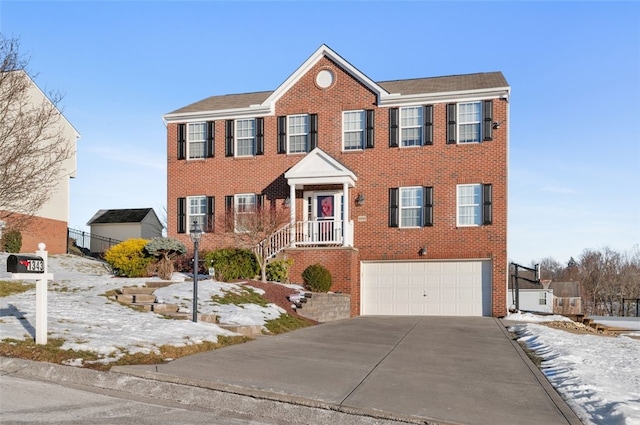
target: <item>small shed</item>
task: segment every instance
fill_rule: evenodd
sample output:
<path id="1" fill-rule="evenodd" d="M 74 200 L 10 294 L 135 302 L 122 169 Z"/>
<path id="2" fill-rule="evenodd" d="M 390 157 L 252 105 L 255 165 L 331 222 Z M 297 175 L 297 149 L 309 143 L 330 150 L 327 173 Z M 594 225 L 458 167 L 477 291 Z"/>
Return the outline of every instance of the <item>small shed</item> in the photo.
<path id="1" fill-rule="evenodd" d="M 554 297 L 554 292 L 547 281 L 543 284 L 535 284 L 524 281 L 518 283 L 519 295 L 519 310 L 543 313 L 553 313 Z M 510 279 L 509 283 L 508 298 L 508 305 L 510 306 L 515 304 L 515 290 Z"/>
<path id="2" fill-rule="evenodd" d="M 138 238 L 149 239 L 162 236 L 163 225 L 152 208 L 141 208 L 137 209 L 116 209 L 100 210 L 91 218 L 87 224 L 91 230 L 91 244 L 90 249 L 92 253 L 100 253 L 105 251 L 109 247 L 102 242 L 106 239 L 117 240 L 122 241 L 133 238 Z"/>

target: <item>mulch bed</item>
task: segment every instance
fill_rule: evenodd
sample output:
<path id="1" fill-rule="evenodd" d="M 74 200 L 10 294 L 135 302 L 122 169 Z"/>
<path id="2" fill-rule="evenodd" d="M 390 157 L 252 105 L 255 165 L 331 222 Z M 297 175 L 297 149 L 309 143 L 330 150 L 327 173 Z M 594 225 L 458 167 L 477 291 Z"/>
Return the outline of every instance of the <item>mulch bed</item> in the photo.
<path id="1" fill-rule="evenodd" d="M 265 291 L 263 296 L 268 302 L 273 303 L 284 309 L 289 314 L 300 318 L 316 325 L 318 322 L 300 315 L 295 310 L 292 306 L 293 303 L 288 300 L 287 296 L 297 293 L 298 291 L 276 283 L 266 283 L 255 280 L 248 280 L 245 284 Z"/>

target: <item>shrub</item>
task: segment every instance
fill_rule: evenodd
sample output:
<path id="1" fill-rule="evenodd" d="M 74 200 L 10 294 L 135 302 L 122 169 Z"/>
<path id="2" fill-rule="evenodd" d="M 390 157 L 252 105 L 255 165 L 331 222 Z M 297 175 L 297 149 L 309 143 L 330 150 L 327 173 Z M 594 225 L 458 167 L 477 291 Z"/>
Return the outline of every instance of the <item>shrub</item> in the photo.
<path id="1" fill-rule="evenodd" d="M 145 245 L 149 242 L 146 239 L 134 238 L 122 242 L 112 247 L 105 252 L 104 258 L 117 275 L 129 277 L 140 277 L 148 275 L 147 268 L 153 262 L 154 258 L 148 255 L 145 250 Z"/>
<path id="2" fill-rule="evenodd" d="M 289 270 L 293 263 L 293 259 L 288 259 L 284 260 L 276 260 L 272 261 L 267 264 L 266 269 L 267 280 L 276 282 L 285 283 L 289 283 Z"/>
<path id="3" fill-rule="evenodd" d="M 8 230 L 2 237 L 2 247 L 3 251 L 10 253 L 19 253 L 21 249 L 22 245 L 22 236 L 19 230 Z"/>
<path id="4" fill-rule="evenodd" d="M 330 272 L 325 267 L 318 263 L 317 263 L 306 268 L 303 272 L 302 276 L 305 284 L 305 288 L 313 292 L 328 292 L 332 283 L 332 278 Z"/>
<path id="5" fill-rule="evenodd" d="M 246 249 L 230 248 L 225 248 L 214 251 L 205 253 L 203 257 L 204 263 L 203 265 L 205 270 L 211 266 L 215 268 L 215 278 L 220 281 L 227 282 L 242 279 L 254 279 L 260 271 L 260 269 L 254 254 L 252 251 Z"/>
<path id="6" fill-rule="evenodd" d="M 156 266 L 157 275 L 162 279 L 167 280 L 171 279 L 174 269 L 173 259 L 187 252 L 184 244 L 176 239 L 163 237 L 157 237 L 152 239 L 146 244 L 144 248 L 147 253 L 158 259 Z"/>

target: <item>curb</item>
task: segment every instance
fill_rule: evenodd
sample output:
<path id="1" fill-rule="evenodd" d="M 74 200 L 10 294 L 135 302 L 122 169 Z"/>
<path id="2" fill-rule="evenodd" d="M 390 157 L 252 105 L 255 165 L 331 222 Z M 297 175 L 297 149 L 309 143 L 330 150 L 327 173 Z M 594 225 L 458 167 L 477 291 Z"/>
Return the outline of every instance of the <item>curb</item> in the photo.
<path id="1" fill-rule="evenodd" d="M 531 360 L 517 341 L 512 334 L 508 331 L 506 323 L 502 319 L 495 318 L 497 323 L 520 357 L 527 366 L 534 377 L 543 389 L 551 401 L 566 420 L 569 425 L 583 425 L 583 423 L 562 397 L 547 379 L 545 375 L 540 370 Z"/>
<path id="2" fill-rule="evenodd" d="M 183 379 L 147 371 L 116 367 L 107 372 L 49 363 L 14 358 L 0 357 L 0 376 L 7 375 L 23 378 L 47 381 L 62 385 L 67 384 L 83 387 L 89 387 L 125 393 L 202 408 L 228 411 L 245 414 L 249 412 L 256 413 L 262 417 L 280 420 L 297 417 L 311 418 L 313 423 L 337 423 L 353 425 L 392 425 L 411 424 L 434 425 L 461 425 L 449 422 L 435 421 L 425 418 L 398 415 L 372 409 L 361 409 L 292 396 L 189 379 Z M 277 409 L 270 409 L 267 405 L 277 403 Z M 269 414 L 273 410 L 278 414 Z"/>

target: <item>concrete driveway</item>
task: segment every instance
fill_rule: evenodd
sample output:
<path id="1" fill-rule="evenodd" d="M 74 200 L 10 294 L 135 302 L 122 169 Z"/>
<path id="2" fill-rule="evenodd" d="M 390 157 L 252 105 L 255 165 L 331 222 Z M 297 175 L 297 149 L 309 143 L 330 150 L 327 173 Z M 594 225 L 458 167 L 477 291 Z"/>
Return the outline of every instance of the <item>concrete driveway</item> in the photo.
<path id="1" fill-rule="evenodd" d="M 254 341 L 176 360 L 163 365 L 117 367 L 113 371 L 159 380 L 203 387 L 256 397 L 336 410 L 344 412 L 415 423 L 482 425 L 561 425 L 581 423 L 511 337 L 500 320 L 495 318 L 411 317 L 366 316 L 327 323 L 274 337 L 261 337 Z"/>

